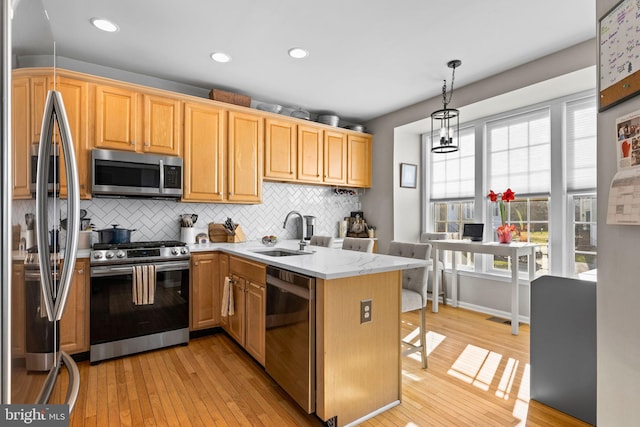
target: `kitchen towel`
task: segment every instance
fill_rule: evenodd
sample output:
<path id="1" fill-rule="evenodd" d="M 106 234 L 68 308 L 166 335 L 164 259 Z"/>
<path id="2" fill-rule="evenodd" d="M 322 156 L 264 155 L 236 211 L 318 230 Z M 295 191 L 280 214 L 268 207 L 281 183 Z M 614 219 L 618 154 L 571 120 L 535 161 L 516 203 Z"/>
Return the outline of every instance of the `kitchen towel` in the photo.
<path id="1" fill-rule="evenodd" d="M 232 316 L 235 314 L 234 305 L 233 290 L 230 277 L 225 277 L 225 280 L 223 288 L 223 292 L 221 313 L 222 317 Z"/>
<path id="2" fill-rule="evenodd" d="M 147 305 L 154 304 L 156 283 L 156 269 L 155 265 L 140 265 L 133 267 L 132 293 L 133 303 L 136 305 Z"/>

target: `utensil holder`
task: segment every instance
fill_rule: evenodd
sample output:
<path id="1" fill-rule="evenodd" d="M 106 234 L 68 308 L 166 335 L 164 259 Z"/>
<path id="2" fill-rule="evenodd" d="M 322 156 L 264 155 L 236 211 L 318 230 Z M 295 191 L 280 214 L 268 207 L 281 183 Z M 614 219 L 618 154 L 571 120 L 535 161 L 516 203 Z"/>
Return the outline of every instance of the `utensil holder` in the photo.
<path id="1" fill-rule="evenodd" d="M 246 241 L 246 237 L 240 225 L 236 224 L 234 232 L 234 234 L 228 236 L 227 241 L 229 243 L 237 243 L 244 242 Z"/>
<path id="2" fill-rule="evenodd" d="M 180 240 L 185 243 L 189 244 L 193 244 L 196 243 L 195 236 L 195 229 L 192 227 L 182 227 L 181 230 L 181 236 Z"/>

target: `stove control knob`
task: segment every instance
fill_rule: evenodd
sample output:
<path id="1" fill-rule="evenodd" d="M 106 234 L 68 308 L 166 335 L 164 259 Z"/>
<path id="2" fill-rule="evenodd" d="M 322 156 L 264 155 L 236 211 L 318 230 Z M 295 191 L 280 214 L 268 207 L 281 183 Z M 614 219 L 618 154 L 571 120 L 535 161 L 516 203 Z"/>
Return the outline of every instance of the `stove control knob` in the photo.
<path id="1" fill-rule="evenodd" d="M 94 259 L 102 259 L 103 255 L 101 252 L 98 252 L 94 253 Z"/>
<path id="2" fill-rule="evenodd" d="M 178 255 L 179 253 L 179 249 L 175 247 L 171 249 L 171 254 L 174 255 Z"/>
<path id="3" fill-rule="evenodd" d="M 120 250 L 116 253 L 116 257 L 119 258 L 123 258 L 127 255 L 126 254 L 124 251 Z"/>
<path id="4" fill-rule="evenodd" d="M 112 259 L 114 257 L 114 253 L 111 251 L 107 251 L 105 255 L 106 258 L 108 259 Z"/>
<path id="5" fill-rule="evenodd" d="M 184 255 L 189 253 L 188 249 L 186 247 L 182 247 L 184 248 L 181 248 L 180 253 Z"/>

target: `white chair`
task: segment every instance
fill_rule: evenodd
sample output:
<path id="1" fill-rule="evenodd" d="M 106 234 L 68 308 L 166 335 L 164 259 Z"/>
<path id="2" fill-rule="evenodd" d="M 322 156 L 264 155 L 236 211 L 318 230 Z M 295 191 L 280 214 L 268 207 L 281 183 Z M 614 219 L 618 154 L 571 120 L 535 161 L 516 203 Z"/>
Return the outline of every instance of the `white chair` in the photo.
<path id="1" fill-rule="evenodd" d="M 310 245 L 328 247 L 333 247 L 334 240 L 332 236 L 313 235 L 310 240 Z"/>
<path id="2" fill-rule="evenodd" d="M 402 271 L 402 305 L 401 309 L 403 313 L 409 311 L 420 310 L 420 325 L 419 329 L 420 337 L 420 344 L 416 345 L 402 341 L 402 344 L 409 348 L 401 353 L 407 355 L 416 352 L 421 352 L 422 365 L 423 369 L 427 367 L 426 331 L 426 322 L 425 315 L 427 299 L 428 266 L 411 269 Z M 414 243 L 391 241 L 389 248 L 389 255 L 399 256 L 424 260 L 429 260 L 432 246 L 428 243 Z"/>
<path id="3" fill-rule="evenodd" d="M 343 241 L 342 249 L 350 250 L 355 251 L 366 252 L 373 253 L 374 240 L 366 238 L 359 238 L 345 237 Z"/>
<path id="4" fill-rule="evenodd" d="M 443 305 L 447 305 L 447 286 L 444 273 L 445 251 L 440 251 L 438 258 L 437 265 L 440 272 L 439 281 L 440 279 L 439 288 L 439 296 L 442 296 L 442 301 Z M 444 232 L 435 232 L 431 233 L 422 233 L 420 240 L 423 243 L 429 243 L 433 240 L 442 240 L 448 238 L 448 233 Z M 432 283 L 431 274 L 429 274 L 428 289 L 428 293 L 432 295 Z M 432 260 L 430 266 L 430 271 L 432 271 Z"/>

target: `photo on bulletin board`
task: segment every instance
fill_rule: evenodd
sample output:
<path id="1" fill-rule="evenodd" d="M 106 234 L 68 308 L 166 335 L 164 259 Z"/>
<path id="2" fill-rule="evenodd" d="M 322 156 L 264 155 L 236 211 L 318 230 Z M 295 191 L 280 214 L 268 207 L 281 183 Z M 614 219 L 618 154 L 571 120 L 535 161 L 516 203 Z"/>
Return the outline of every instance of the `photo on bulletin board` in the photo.
<path id="1" fill-rule="evenodd" d="M 598 35 L 598 73 L 599 111 L 601 112 L 640 94 L 640 42 L 640 34 L 637 30 L 640 26 L 640 2 L 636 0 L 621 0 L 599 20 Z"/>
<path id="2" fill-rule="evenodd" d="M 400 178 L 400 186 L 408 188 L 416 188 L 417 176 L 417 165 L 405 163 L 401 163 Z"/>

